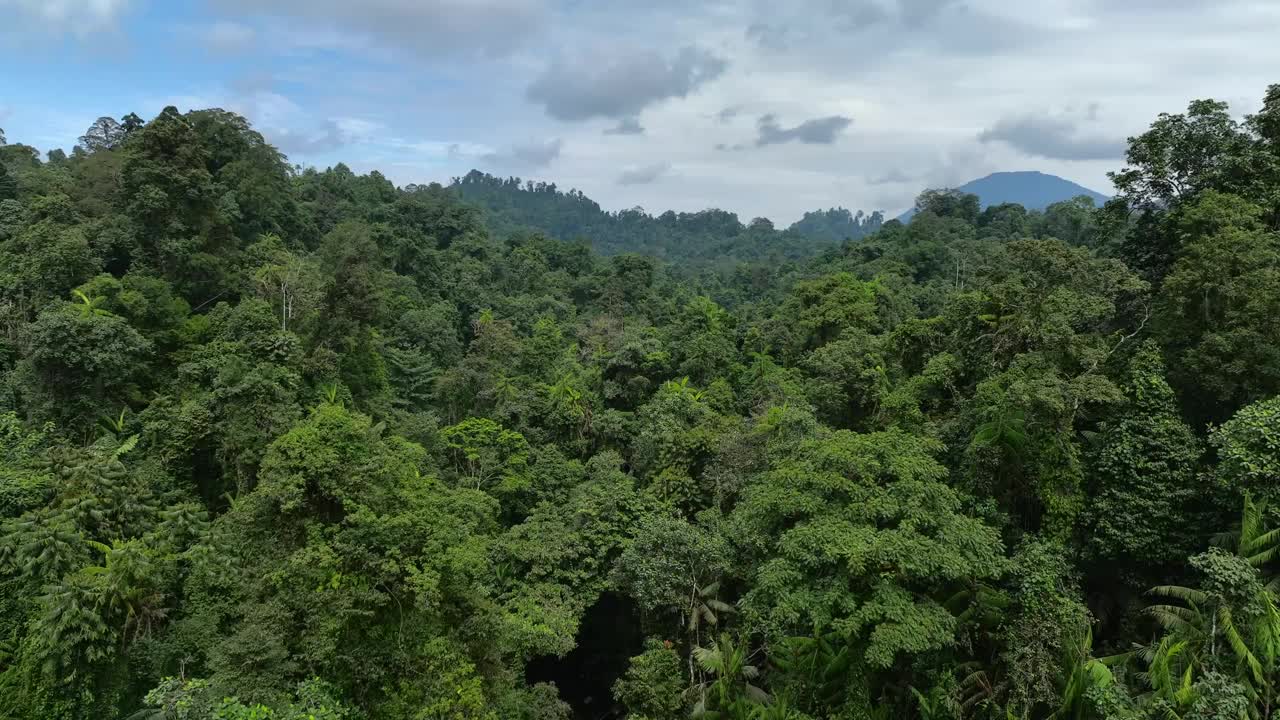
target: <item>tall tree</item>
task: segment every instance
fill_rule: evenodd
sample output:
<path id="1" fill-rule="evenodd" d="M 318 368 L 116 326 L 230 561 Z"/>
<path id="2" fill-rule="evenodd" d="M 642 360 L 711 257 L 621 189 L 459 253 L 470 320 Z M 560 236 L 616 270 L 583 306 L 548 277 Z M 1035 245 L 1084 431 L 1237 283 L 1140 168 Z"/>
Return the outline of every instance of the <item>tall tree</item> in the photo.
<path id="1" fill-rule="evenodd" d="M 1114 417 L 1103 422 L 1097 431 L 1097 445 L 1089 452 L 1088 469 L 1091 502 L 1085 517 L 1089 547 L 1096 557 L 1107 560 L 1105 567 L 1139 572 L 1162 571 L 1182 561 L 1206 539 L 1189 530 L 1198 527 L 1193 502 L 1210 491 L 1199 484 L 1200 441 L 1180 417 L 1172 390 L 1164 378 L 1164 366 L 1156 343 L 1148 342 L 1131 358 L 1125 385 L 1126 404 Z"/>
<path id="2" fill-rule="evenodd" d="M 115 149 L 125 136 L 125 132 L 121 125 L 113 118 L 104 116 L 97 119 L 78 140 L 78 145 L 90 153 Z"/>
<path id="3" fill-rule="evenodd" d="M 871 684 L 876 672 L 885 671 L 917 654 L 931 652 L 949 646 L 955 639 L 956 619 L 942 604 L 942 589 L 952 583 L 995 577 L 1003 569 L 1002 544 L 995 530 L 962 512 L 962 499 L 942 482 L 946 470 L 933 459 L 940 447 L 934 441 L 897 431 L 862 435 L 842 431 L 825 433 L 778 450 L 767 471 L 750 481 L 730 520 L 736 543 L 751 561 L 750 588 L 742 600 L 747 619 L 763 628 L 768 637 L 780 638 L 811 630 L 835 630 L 855 639 Z"/>
<path id="4" fill-rule="evenodd" d="M 0 201 L 17 198 L 18 190 L 17 179 L 11 175 L 5 163 L 0 160 Z"/>

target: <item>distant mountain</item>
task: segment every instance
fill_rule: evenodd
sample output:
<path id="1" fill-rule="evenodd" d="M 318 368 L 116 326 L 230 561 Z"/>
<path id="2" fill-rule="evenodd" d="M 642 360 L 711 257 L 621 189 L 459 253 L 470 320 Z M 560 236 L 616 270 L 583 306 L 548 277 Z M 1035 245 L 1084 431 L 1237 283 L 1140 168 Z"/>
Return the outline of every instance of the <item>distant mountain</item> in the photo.
<path id="1" fill-rule="evenodd" d="M 481 209 L 488 228 L 498 237 L 535 230 L 566 241 L 586 241 L 600 254 L 639 253 L 682 264 L 732 266 L 741 261 L 777 262 L 809 258 L 849 238 L 860 238 L 878 229 L 884 219 L 879 211 L 870 215 L 841 208 L 812 212 L 786 230 L 776 229 L 770 220 L 758 218 L 744 224 L 736 214 L 714 208 L 692 213 L 667 211 L 654 216 L 640 208 L 610 212 L 577 190 L 562 191 L 553 183 L 525 181 L 515 177 L 501 178 L 474 170 L 464 176 L 455 178 L 449 187 L 462 198 Z"/>
<path id="2" fill-rule="evenodd" d="M 881 212 L 865 213 L 841 207 L 811 211 L 783 231 L 761 217 L 744 224 L 736 214 L 715 208 L 692 213 L 667 211 L 655 216 L 640 208 L 609 212 L 577 189 L 562 190 L 553 183 L 526 181 L 513 177 L 497 177 L 476 170 L 452 180 L 451 190 L 481 210 L 489 230 L 497 237 L 536 230 L 566 241 L 586 241 L 599 254 L 639 253 L 686 265 L 731 267 L 740 261 L 775 262 L 808 258 L 848 240 L 857 240 L 878 231 L 885 219 Z M 964 184 L 957 189 L 978 195 L 983 206 L 1012 202 L 1033 210 L 1042 210 L 1051 204 L 1085 194 L 1101 204 L 1108 197 L 1061 178 L 1038 172 L 1001 172 Z M 905 222 L 914 214 L 914 209 L 898 217 Z"/>
<path id="3" fill-rule="evenodd" d="M 1108 196 L 1059 177 L 1035 171 L 999 172 L 960 185 L 956 189 L 979 196 L 982 207 L 1007 203 L 1019 204 L 1030 210 L 1043 210 L 1053 203 L 1068 200 L 1081 195 L 1089 196 L 1099 205 L 1109 200 Z M 898 221 L 907 222 L 916 212 L 911 209 L 898 216 Z"/>

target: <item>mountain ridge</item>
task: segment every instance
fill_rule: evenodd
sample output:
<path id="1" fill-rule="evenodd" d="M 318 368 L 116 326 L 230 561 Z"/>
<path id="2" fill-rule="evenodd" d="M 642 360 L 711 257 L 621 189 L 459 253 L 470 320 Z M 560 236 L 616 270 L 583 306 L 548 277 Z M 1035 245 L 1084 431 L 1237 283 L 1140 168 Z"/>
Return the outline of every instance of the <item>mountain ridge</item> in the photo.
<path id="1" fill-rule="evenodd" d="M 527 181 L 516 177 L 498 177 L 474 169 L 465 176 L 454 178 L 449 188 L 464 200 L 482 209 L 487 227 L 499 237 L 536 230 L 565 241 L 586 240 L 596 252 L 606 255 L 640 253 L 671 262 L 713 264 L 742 259 L 773 262 L 805 259 L 849 239 L 858 239 L 878 230 L 885 218 L 881 212 L 866 213 L 841 207 L 812 211 L 783 230 L 764 217 L 743 222 L 736 213 L 711 207 L 697 212 L 666 211 L 655 215 L 641 208 L 608 211 L 578 189 L 562 190 L 555 183 Z"/>
<path id="2" fill-rule="evenodd" d="M 606 255 L 635 252 L 671 261 L 720 262 L 729 257 L 778 260 L 807 258 L 847 240 L 858 240 L 878 230 L 887 218 L 880 210 L 869 213 L 839 207 L 813 210 L 783 229 L 762 217 L 744 223 L 735 212 L 712 208 L 696 212 L 666 211 L 656 215 L 639 208 L 609 212 L 578 189 L 562 190 L 554 183 L 529 181 L 514 177 L 497 177 L 474 169 L 465 176 L 454 178 L 449 188 L 459 196 L 482 209 L 488 227 L 502 237 L 518 231 L 540 231 L 563 240 L 586 240 L 596 251 Z M 1040 212 L 1052 204 L 1084 195 L 1101 204 L 1109 197 L 1066 179 L 1037 171 L 1010 171 L 993 173 L 955 188 L 978 196 L 983 207 L 1012 202 Z M 906 223 L 916 213 L 913 208 L 895 218 Z"/>
<path id="3" fill-rule="evenodd" d="M 1025 171 L 1006 171 L 996 172 L 967 182 L 953 189 L 977 195 L 983 208 L 1004 203 L 1016 203 L 1030 210 L 1043 210 L 1052 204 L 1083 195 L 1091 198 L 1099 205 L 1109 200 L 1109 196 L 1064 178 L 1039 171 L 1029 170 Z M 915 212 L 913 207 L 894 218 L 902 222 L 908 222 Z"/>

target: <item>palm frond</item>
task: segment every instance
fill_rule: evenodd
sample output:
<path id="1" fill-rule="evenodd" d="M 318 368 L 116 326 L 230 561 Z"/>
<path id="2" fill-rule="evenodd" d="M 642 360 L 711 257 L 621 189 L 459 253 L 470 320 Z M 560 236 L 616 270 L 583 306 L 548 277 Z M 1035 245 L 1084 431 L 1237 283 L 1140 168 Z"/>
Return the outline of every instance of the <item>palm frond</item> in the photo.
<path id="1" fill-rule="evenodd" d="M 723 656 L 718 647 L 714 645 L 711 647 L 695 647 L 692 652 L 695 660 L 702 669 L 708 672 L 716 672 L 723 667 Z"/>
<path id="2" fill-rule="evenodd" d="M 1168 585 L 1163 586 L 1157 586 L 1150 589 L 1147 594 L 1173 598 L 1196 604 L 1204 604 L 1207 599 L 1207 594 L 1202 591 L 1182 586 Z"/>
<path id="3" fill-rule="evenodd" d="M 1171 605 L 1158 605 L 1146 607 L 1145 612 L 1154 617 L 1161 626 L 1171 630 L 1190 630 L 1201 631 L 1200 623 L 1202 619 L 1199 613 L 1184 607 Z"/>
<path id="4" fill-rule="evenodd" d="M 747 682 L 745 685 L 745 693 L 749 699 L 757 703 L 766 704 L 771 701 L 771 696 L 764 690 Z"/>
<path id="5" fill-rule="evenodd" d="M 1254 681 L 1260 685 L 1263 681 L 1263 670 L 1260 662 L 1245 642 L 1234 622 L 1235 621 L 1229 607 L 1224 606 L 1219 609 L 1218 616 L 1224 636 L 1235 653 L 1247 666 Z"/>
<path id="6" fill-rule="evenodd" d="M 712 599 L 706 601 L 705 604 L 709 607 L 718 612 L 725 613 L 732 613 L 736 612 L 734 606 L 719 600 Z"/>

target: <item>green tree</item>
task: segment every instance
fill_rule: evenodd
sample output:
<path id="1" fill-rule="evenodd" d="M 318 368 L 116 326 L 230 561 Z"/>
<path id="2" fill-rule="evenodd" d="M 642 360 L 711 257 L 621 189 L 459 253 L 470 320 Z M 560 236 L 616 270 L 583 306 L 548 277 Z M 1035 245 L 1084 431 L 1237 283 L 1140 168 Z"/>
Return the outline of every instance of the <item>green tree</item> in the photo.
<path id="1" fill-rule="evenodd" d="M 632 715 L 657 720 L 678 720 L 686 716 L 687 702 L 685 698 L 688 687 L 680 658 L 670 642 L 648 637 L 642 653 L 631 658 L 625 674 L 614 683 L 613 695 Z"/>
<path id="2" fill-rule="evenodd" d="M 783 638 L 805 629 L 836 629 L 858 638 L 863 661 L 874 670 L 889 669 L 901 658 L 945 648 L 954 641 L 957 620 L 941 603 L 942 588 L 949 583 L 995 577 L 1004 567 L 998 533 L 961 511 L 962 498 L 942 482 L 946 470 L 933 459 L 940 445 L 928 439 L 896 431 L 863 435 L 837 430 L 806 439 L 771 460 L 769 469 L 749 482 L 731 518 L 736 543 L 751 560 L 750 587 L 742 602 L 748 620 L 761 625 L 770 637 Z"/>
<path id="3" fill-rule="evenodd" d="M 1213 432 L 1210 439 L 1219 456 L 1218 475 L 1234 493 L 1252 493 L 1266 501 L 1275 500 L 1275 482 L 1280 476 L 1280 416 L 1280 397 L 1257 402 L 1243 408 L 1227 422 Z"/>
<path id="4" fill-rule="evenodd" d="M 17 179 L 11 175 L 5 163 L 0 160 L 0 201 L 14 199 L 18 197 L 18 188 Z"/>
<path id="5" fill-rule="evenodd" d="M 713 530 L 693 525 L 682 519 L 660 515 L 643 519 L 636 529 L 636 538 L 619 557 L 615 573 L 618 583 L 634 597 L 642 608 L 648 611 L 675 611 L 679 613 L 680 627 L 684 628 L 689 656 L 689 678 L 698 679 L 692 649 L 702 645 L 704 629 L 719 627 L 721 617 L 735 612 L 734 607 L 719 599 L 721 576 L 728 568 L 729 550 L 724 538 Z"/>
<path id="6" fill-rule="evenodd" d="M 530 445 L 521 434 L 504 428 L 490 419 L 470 418 L 458 424 L 443 428 L 439 431 L 439 439 L 451 459 L 458 484 L 487 492 L 502 501 L 505 509 L 513 516 L 521 516 L 530 510 L 533 489 L 528 465 Z"/>
<path id="7" fill-rule="evenodd" d="M 36 384 L 31 389 L 43 403 L 48 416 L 75 422 L 96 417 L 102 407 L 117 407 L 133 399 L 140 381 L 145 380 L 146 364 L 153 345 L 122 318 L 83 311 L 71 304 L 52 305 L 41 314 L 31 328 L 32 349 L 28 359 Z"/>
<path id="8" fill-rule="evenodd" d="M 1207 488 L 1197 490 L 1200 441 L 1180 417 L 1172 390 L 1164 379 L 1164 367 L 1157 345 L 1148 341 L 1130 361 L 1124 390 L 1127 400 L 1125 407 L 1098 427 L 1096 447 L 1089 453 L 1088 472 L 1091 502 L 1086 521 L 1091 552 L 1114 568 L 1119 563 L 1138 569 L 1158 570 L 1182 562 L 1195 548 L 1203 546 L 1203 539 L 1187 530 L 1196 526 L 1193 504 L 1197 497 L 1205 496 Z"/>
<path id="9" fill-rule="evenodd" d="M 1242 405 L 1280 392 L 1280 359 L 1271 340 L 1280 332 L 1277 316 L 1280 300 L 1276 279 L 1280 274 L 1280 234 L 1263 227 L 1262 208 L 1239 197 L 1207 191 L 1180 212 L 1176 230 L 1185 240 L 1161 291 L 1158 329 L 1176 364 L 1181 386 L 1200 401 L 1201 411 L 1211 419 L 1220 419 Z"/>
<path id="10" fill-rule="evenodd" d="M 1014 556 L 1010 582 L 1009 604 L 999 629 L 1000 663 L 1004 670 L 1002 692 L 995 692 L 991 679 L 996 673 L 988 675 L 988 698 L 1006 706 L 1014 716 L 1049 714 L 1067 706 L 1077 710 L 1085 700 L 1084 695 L 1090 686 L 1104 679 L 1092 660 L 1091 619 L 1080 595 L 1079 582 L 1063 547 L 1040 538 L 1029 538 L 1019 546 Z"/>
<path id="11" fill-rule="evenodd" d="M 212 179 L 207 164 L 207 152 L 188 119 L 170 105 L 144 127 L 131 134 L 122 173 L 123 189 L 128 201 L 126 212 L 139 226 L 146 263 L 156 272 L 187 292 L 200 294 L 202 301 L 217 294 L 226 268 L 222 258 L 206 251 L 207 230 L 212 218 Z"/>
<path id="12" fill-rule="evenodd" d="M 119 122 L 108 116 L 104 116 L 97 119 L 78 140 L 78 146 L 90 153 L 114 149 L 123 140 L 124 131 Z"/>
<path id="13" fill-rule="evenodd" d="M 918 213 L 928 213 L 945 218 L 953 218 L 964 221 L 971 225 L 976 225 L 979 219 L 980 203 L 978 196 L 953 189 L 931 189 L 924 192 L 916 198 L 915 208 Z"/>

